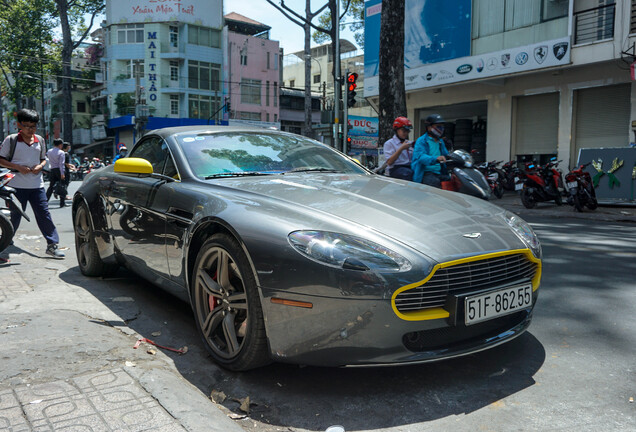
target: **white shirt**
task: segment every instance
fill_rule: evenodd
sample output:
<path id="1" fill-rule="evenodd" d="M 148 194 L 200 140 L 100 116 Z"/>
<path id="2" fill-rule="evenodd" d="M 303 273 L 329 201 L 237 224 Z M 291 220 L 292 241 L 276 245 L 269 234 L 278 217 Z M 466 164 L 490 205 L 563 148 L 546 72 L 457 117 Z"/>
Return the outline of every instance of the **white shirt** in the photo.
<path id="1" fill-rule="evenodd" d="M 391 156 L 395 154 L 398 149 L 402 146 L 403 143 L 395 134 L 391 139 L 387 140 L 384 145 L 384 154 L 385 160 L 388 160 Z M 413 151 L 412 146 L 407 149 L 402 151 L 396 160 L 393 164 L 387 166 L 386 171 L 386 175 L 389 175 L 391 168 L 395 165 L 410 165 Z"/>
<path id="2" fill-rule="evenodd" d="M 22 139 L 21 135 L 18 135 L 15 151 L 11 162 L 23 166 L 33 167 L 41 163 L 41 150 L 45 143 L 43 139 L 38 139 L 34 134 L 34 142 L 30 145 L 26 144 Z M 38 174 L 29 173 L 23 174 L 15 172 L 15 177 L 9 182 L 8 186 L 18 189 L 37 189 L 45 187 L 41 170 Z M 10 136 L 7 136 L 0 147 L 0 157 L 9 158 L 10 146 Z"/>

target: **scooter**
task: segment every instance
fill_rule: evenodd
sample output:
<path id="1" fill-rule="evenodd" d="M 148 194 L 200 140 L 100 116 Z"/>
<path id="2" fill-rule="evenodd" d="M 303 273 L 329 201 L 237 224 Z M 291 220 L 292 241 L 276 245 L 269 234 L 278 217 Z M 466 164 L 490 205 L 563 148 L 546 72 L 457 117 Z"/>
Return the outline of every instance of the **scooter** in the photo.
<path id="1" fill-rule="evenodd" d="M 463 150 L 455 150 L 447 157 L 445 162 L 448 172 L 451 177 L 450 181 L 442 181 L 442 189 L 454 191 L 474 196 L 486 200 L 492 199 L 491 188 L 487 180 L 481 172 L 474 167 L 474 161 L 472 156 L 467 152 Z"/>
<path id="2" fill-rule="evenodd" d="M 25 214 L 20 205 L 14 200 L 15 192 L 16 190 L 6 185 L 16 176 L 8 170 L 2 170 L 0 173 L 0 199 L 4 201 L 4 206 L 0 206 L 0 253 L 10 245 L 14 235 L 14 230 L 10 219 L 11 209 L 18 211 L 28 222 L 31 219 Z"/>
<path id="3" fill-rule="evenodd" d="M 573 169 L 565 175 L 566 184 L 569 194 L 567 200 L 569 205 L 573 205 L 577 211 L 582 212 L 585 206 L 594 211 L 598 206 L 598 202 L 596 198 L 595 191 L 592 183 L 591 174 L 582 170 L 591 164 L 590 162 L 584 165 L 580 165 L 578 169 Z"/>
<path id="4" fill-rule="evenodd" d="M 478 165 L 477 167 L 482 173 L 486 178 L 493 194 L 500 199 L 503 197 L 504 189 L 502 182 L 503 176 L 502 170 L 497 168 L 497 165 L 501 163 L 501 161 L 492 161 L 490 162 L 484 162 Z"/>
<path id="5" fill-rule="evenodd" d="M 562 205 L 562 196 L 563 184 L 561 171 L 557 168 L 559 161 L 553 158 L 549 162 L 542 166 L 538 165 L 533 162 L 526 162 L 522 180 L 523 184 L 521 191 L 521 199 L 522 203 L 526 208 L 531 209 L 535 207 L 538 202 L 550 201 L 554 200 L 557 205 Z"/>

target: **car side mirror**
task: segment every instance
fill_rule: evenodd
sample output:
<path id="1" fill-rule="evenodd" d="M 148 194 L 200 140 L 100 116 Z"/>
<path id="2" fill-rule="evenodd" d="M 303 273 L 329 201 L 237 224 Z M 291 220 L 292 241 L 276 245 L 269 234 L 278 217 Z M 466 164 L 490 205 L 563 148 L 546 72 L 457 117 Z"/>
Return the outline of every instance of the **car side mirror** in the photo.
<path id="1" fill-rule="evenodd" d="M 153 169 L 152 164 L 148 161 L 144 159 L 140 158 L 121 158 L 116 161 L 114 165 L 114 172 L 122 174 L 135 174 L 141 176 L 149 176 L 153 174 Z"/>

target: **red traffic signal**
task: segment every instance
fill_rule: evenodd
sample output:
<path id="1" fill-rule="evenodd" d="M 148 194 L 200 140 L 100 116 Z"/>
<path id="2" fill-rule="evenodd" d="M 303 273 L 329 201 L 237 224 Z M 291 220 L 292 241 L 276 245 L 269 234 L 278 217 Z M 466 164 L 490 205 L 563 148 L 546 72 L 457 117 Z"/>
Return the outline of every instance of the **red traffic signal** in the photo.
<path id="1" fill-rule="evenodd" d="M 348 91 L 350 92 L 354 91 L 357 87 L 356 81 L 358 77 L 358 73 L 349 73 L 347 77 L 348 87 Z"/>

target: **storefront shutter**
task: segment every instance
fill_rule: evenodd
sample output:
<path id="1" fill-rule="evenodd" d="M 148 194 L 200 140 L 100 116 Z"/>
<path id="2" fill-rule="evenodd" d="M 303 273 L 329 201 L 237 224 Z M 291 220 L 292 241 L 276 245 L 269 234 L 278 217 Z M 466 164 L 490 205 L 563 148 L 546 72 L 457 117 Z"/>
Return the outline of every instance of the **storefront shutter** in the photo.
<path id="1" fill-rule="evenodd" d="M 557 154 L 559 106 L 559 93 L 549 93 L 547 94 L 517 97 L 516 100 L 516 120 L 515 151 L 516 155 L 526 155 Z"/>
<path id="2" fill-rule="evenodd" d="M 575 150 L 572 156 L 572 164 L 577 163 L 580 148 L 617 147 L 625 147 L 630 143 L 629 130 L 631 106 L 630 101 L 630 84 L 617 85 L 576 90 L 576 100 Z"/>

